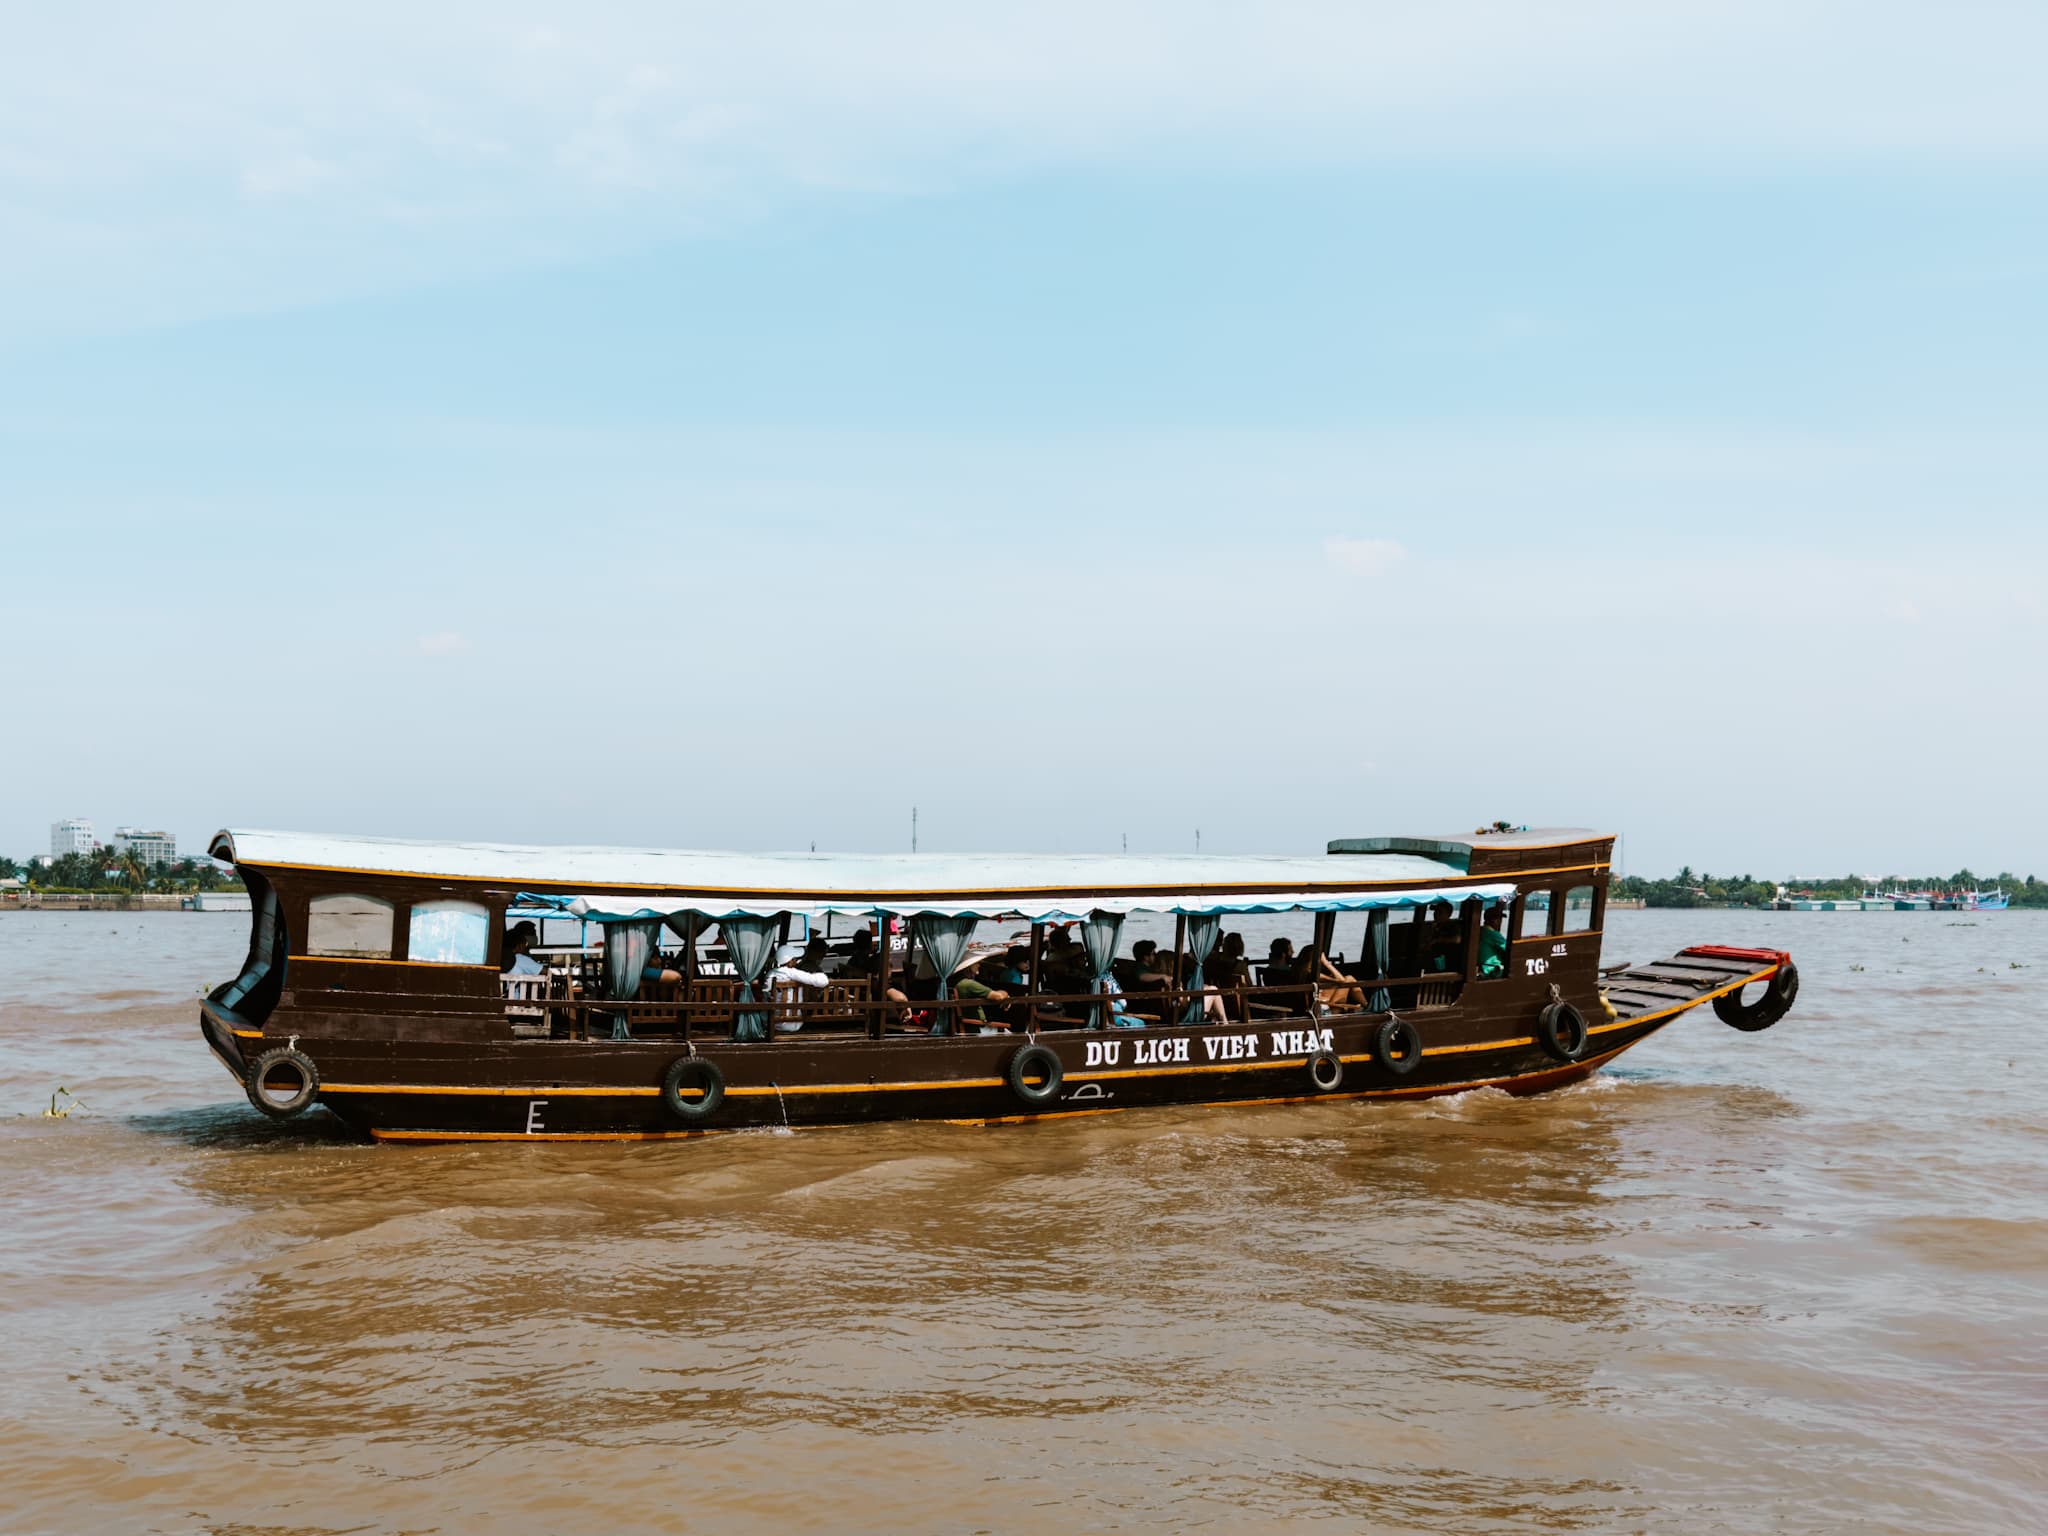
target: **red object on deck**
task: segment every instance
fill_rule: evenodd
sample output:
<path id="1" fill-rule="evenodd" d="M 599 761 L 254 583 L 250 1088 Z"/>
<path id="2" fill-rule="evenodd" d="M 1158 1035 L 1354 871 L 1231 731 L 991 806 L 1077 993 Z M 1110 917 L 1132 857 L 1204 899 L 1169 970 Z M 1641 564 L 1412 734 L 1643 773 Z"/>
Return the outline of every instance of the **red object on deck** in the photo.
<path id="1" fill-rule="evenodd" d="M 1788 952 L 1758 948 L 1748 948 L 1714 945 L 1700 945 L 1687 948 L 1679 953 L 1722 959 L 1753 961 L 1765 964 L 1783 965 L 1789 963 L 1792 958 Z"/>

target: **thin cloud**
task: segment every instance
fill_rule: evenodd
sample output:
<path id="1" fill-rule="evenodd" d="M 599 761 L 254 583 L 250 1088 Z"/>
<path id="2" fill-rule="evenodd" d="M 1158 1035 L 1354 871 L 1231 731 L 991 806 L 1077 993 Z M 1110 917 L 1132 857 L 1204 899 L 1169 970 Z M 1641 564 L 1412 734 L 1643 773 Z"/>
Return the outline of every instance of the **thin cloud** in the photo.
<path id="1" fill-rule="evenodd" d="M 593 257 L 755 216 L 763 207 L 851 189 L 927 192 L 1032 170 L 1472 163 L 1781 165 L 1788 160 L 1893 164 L 1902 155 L 2037 165 L 2048 155 L 2048 115 L 2032 63 L 2048 50 L 2048 10 L 1957 1 L 1937 8 L 1871 0 L 1852 15 L 1824 0 L 1553 0 L 1545 5 L 1445 0 L 1426 6 L 1283 0 L 1259 7 L 1191 7 L 1174 0 L 1065 0 L 964 12 L 939 0 L 881 0 L 837 18 L 813 5 L 595 0 L 556 23 L 508 22 L 502 5 L 456 0 L 427 9 L 380 0 L 324 9 L 223 2 L 215 25 L 195 24 L 189 7 L 139 8 L 111 30 L 90 7 L 28 7 L 0 56 L 0 281 L 39 292 L 40 334 L 60 325 L 156 324 Z"/>
<path id="2" fill-rule="evenodd" d="M 466 653 L 472 649 L 470 640 L 463 633 L 448 631 L 419 636 L 418 647 L 420 654 L 433 657 L 443 657 Z"/>
<path id="3" fill-rule="evenodd" d="M 243 192 L 251 198 L 303 197 L 313 193 L 338 175 L 337 167 L 308 154 L 291 154 L 252 162 L 244 167 L 239 181 Z"/>
<path id="4" fill-rule="evenodd" d="M 1353 539 L 1332 537 L 1324 541 L 1325 554 L 1337 567 L 1354 575 L 1367 578 L 1380 578 L 1407 560 L 1407 550 L 1400 542 L 1386 539 Z"/>

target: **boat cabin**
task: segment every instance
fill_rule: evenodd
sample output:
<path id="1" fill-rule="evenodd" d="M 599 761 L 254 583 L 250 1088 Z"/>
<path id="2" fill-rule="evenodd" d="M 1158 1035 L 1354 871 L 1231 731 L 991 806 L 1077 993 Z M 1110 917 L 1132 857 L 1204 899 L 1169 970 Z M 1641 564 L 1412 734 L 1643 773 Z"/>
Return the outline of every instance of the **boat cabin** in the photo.
<path id="1" fill-rule="evenodd" d="M 1450 1008 L 1472 985 L 1549 973 L 1553 939 L 1586 934 L 1573 957 L 1593 974 L 1613 839 L 1595 833 L 1511 831 L 1446 838 L 1340 838 L 1318 857 L 768 855 L 452 845 L 256 832 L 222 832 L 211 851 L 240 870 L 252 899 L 252 942 L 243 972 L 214 998 L 242 1029 L 260 1032 L 277 1010 L 364 1036 L 611 1041 L 657 1038 L 770 1046 L 800 1036 L 930 1036 L 1190 1024 Z"/>
<path id="2" fill-rule="evenodd" d="M 1647 967 L 1600 967 L 1611 837 L 1500 828 L 1461 837 L 1343 839 L 1313 857 L 767 855 L 421 843 L 247 831 L 220 833 L 211 851 L 239 869 L 251 895 L 251 944 L 240 973 L 203 1000 L 201 1033 L 259 1111 L 282 1120 L 318 1104 L 376 1139 L 654 1139 L 752 1127 L 896 1119 L 991 1121 L 1180 1104 L 1453 1093 L 1485 1085 L 1530 1094 L 1577 1080 L 1703 1001 L 1740 1030 L 1765 1029 L 1790 1007 L 1798 977 L 1785 954 L 1699 946 Z"/>

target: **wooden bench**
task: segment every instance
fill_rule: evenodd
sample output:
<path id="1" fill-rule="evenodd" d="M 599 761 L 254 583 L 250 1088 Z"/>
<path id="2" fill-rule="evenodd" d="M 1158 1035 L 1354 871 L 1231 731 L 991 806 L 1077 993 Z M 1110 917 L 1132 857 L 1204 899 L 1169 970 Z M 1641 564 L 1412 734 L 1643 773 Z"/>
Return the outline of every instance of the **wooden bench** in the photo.
<path id="1" fill-rule="evenodd" d="M 830 981 L 822 990 L 796 982 L 776 983 L 770 999 L 771 1034 L 788 1036 L 804 1032 L 865 1032 L 868 1020 L 869 982 L 864 977 Z"/>
<path id="2" fill-rule="evenodd" d="M 740 983 L 734 978 L 703 978 L 688 983 L 689 1025 L 692 1032 L 729 1032 L 733 1028 Z"/>

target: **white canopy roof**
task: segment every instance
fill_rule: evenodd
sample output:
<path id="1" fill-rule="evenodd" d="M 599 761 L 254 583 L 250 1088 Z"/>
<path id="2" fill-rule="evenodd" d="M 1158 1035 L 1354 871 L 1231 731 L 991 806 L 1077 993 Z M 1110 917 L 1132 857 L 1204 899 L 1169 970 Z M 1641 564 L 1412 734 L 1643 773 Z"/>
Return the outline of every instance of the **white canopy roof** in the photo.
<path id="1" fill-rule="evenodd" d="M 1468 884 L 1457 866 L 1409 853 L 1297 856 L 744 853 L 462 843 L 444 844 L 382 838 L 245 830 L 219 832 L 211 846 L 216 856 L 244 865 L 447 880 L 551 897 L 568 911 L 602 919 L 669 917 L 883 912 L 1069 919 L 1095 910 L 1191 913 L 1297 909 L 1346 910 L 1512 897 L 1512 884 Z"/>

